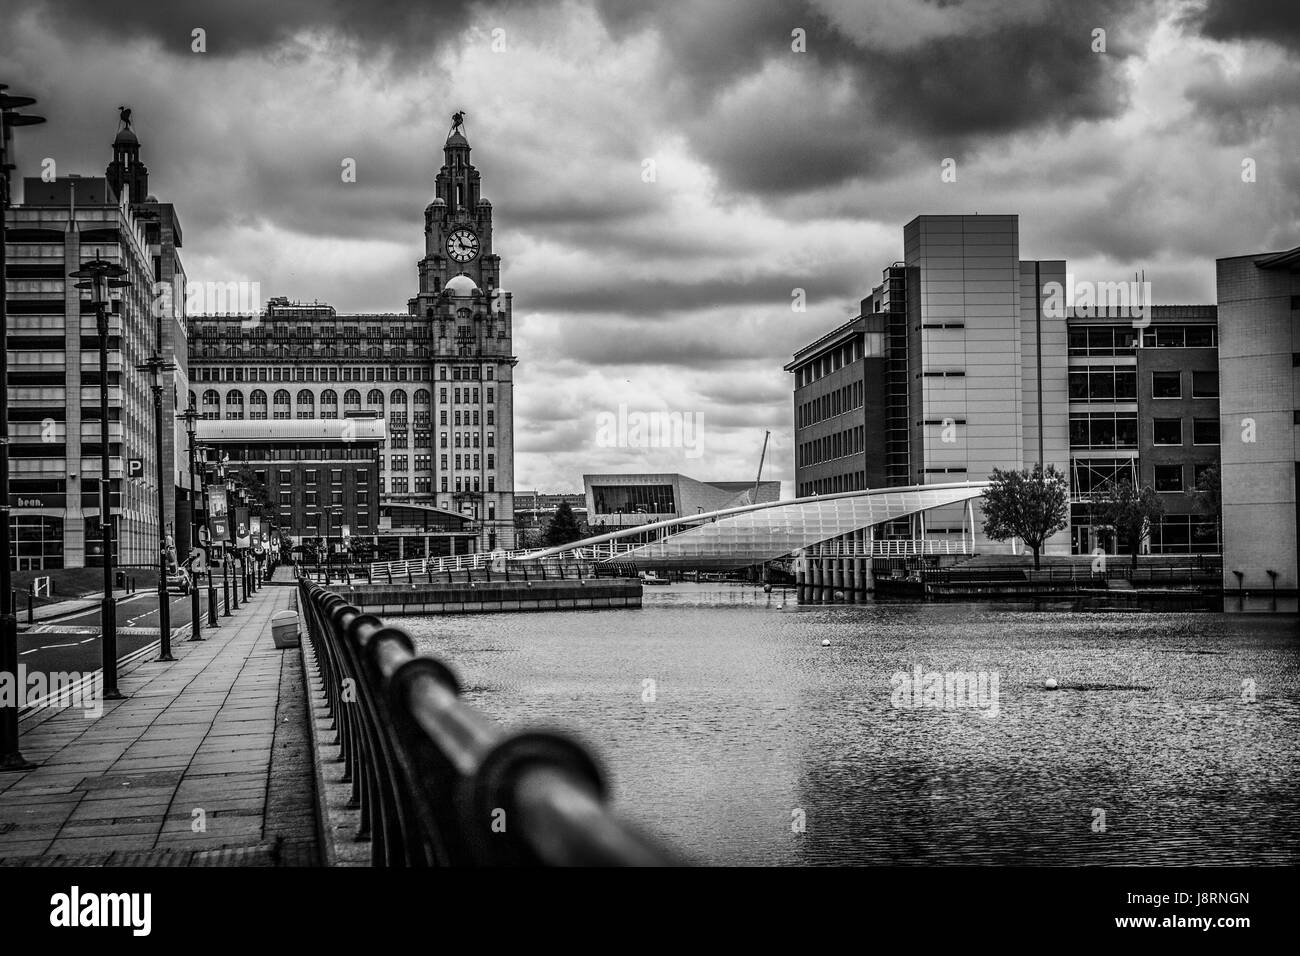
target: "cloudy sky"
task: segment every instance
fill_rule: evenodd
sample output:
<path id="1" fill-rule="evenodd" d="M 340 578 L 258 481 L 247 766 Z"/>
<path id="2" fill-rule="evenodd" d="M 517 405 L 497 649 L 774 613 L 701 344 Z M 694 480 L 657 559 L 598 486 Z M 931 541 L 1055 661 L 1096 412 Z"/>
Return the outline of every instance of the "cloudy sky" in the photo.
<path id="1" fill-rule="evenodd" d="M 1019 213 L 1022 258 L 1066 258 L 1078 279 L 1120 279 L 1144 269 L 1158 303 L 1214 302 L 1214 258 L 1300 245 L 1300 15 L 1293 0 L 1098 0 L 624 0 L 527 3 L 305 0 L 145 3 L 0 0 L 0 81 L 38 98 L 48 125 L 20 132 L 19 175 L 37 175 L 43 157 L 55 158 L 59 173 L 103 174 L 120 104 L 131 105 L 155 194 L 179 207 L 190 279 L 260 281 L 263 294 L 329 302 L 342 311 L 404 311 L 423 249 L 422 222 L 452 110 L 464 109 L 474 159 L 495 209 L 496 243 L 516 320 L 516 487 L 578 490 L 583 471 L 669 470 L 722 481 L 753 478 L 765 428 L 773 431 L 764 478 L 793 478 L 791 383 L 781 368 L 795 349 L 851 317 L 887 265 L 902 257 L 902 225 L 918 213 Z M 597 417 L 625 405 L 632 411 L 673 411 L 698 415 L 703 451 L 599 447 Z M 340 162 L 356 159 L 357 182 L 342 183 Z M 957 182 L 940 182 L 944 159 L 957 160 Z M 792 289 L 806 289 L 807 311 L 792 310 Z M 206 53 L 192 51 L 194 29 L 206 31 Z M 1244 160 L 1254 160 L 1255 182 L 1242 182 Z"/>

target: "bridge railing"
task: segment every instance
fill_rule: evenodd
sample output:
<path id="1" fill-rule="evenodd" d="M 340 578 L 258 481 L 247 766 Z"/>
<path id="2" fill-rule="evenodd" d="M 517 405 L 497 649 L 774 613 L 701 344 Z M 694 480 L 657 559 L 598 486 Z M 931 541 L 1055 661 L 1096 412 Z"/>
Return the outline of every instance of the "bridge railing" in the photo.
<path id="1" fill-rule="evenodd" d="M 682 862 L 670 849 L 612 816 L 606 806 L 607 786 L 597 761 L 585 747 L 567 734 L 539 730 L 509 732 L 462 700 L 460 683 L 452 668 L 437 658 L 417 655 L 409 634 L 349 605 L 343 597 L 300 578 L 298 594 L 308 637 L 321 673 L 354 804 L 360 808 L 360 839 L 369 839 L 375 866 L 496 865 L 670 865 Z"/>
<path id="2" fill-rule="evenodd" d="M 881 539 L 870 543 L 826 541 L 805 549 L 806 557 L 883 557 L 950 554 L 955 555 L 965 555 L 973 553 L 968 542 L 939 539 Z"/>

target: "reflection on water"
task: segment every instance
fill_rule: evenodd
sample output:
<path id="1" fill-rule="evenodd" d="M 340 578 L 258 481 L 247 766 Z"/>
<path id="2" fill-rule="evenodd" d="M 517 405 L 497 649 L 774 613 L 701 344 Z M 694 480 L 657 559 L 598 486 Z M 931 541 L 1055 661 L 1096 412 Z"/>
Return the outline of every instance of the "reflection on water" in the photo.
<path id="1" fill-rule="evenodd" d="M 455 662 L 470 701 L 506 723 L 561 725 L 577 730 L 605 758 L 618 811 L 660 833 L 700 862 L 758 864 L 891 863 L 1222 864 L 1297 862 L 1300 705 L 1295 617 L 1126 612 L 1044 612 L 1003 605 L 901 604 L 807 607 L 746 587 L 680 584 L 646 590 L 643 609 L 404 619 L 422 649 Z M 996 673 L 999 696 L 996 717 L 977 710 L 891 707 L 891 676 L 921 670 Z M 1095 832 L 1096 810 L 1105 810 L 1105 832 Z M 1042 687 L 1049 676 L 1062 686 L 1054 692 Z M 800 810 L 806 831 L 791 832 Z"/>

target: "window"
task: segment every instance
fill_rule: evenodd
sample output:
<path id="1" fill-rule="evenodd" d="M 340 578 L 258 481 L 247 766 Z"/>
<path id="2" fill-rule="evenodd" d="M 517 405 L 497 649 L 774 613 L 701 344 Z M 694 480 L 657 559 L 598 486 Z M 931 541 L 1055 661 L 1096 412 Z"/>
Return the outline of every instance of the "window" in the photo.
<path id="1" fill-rule="evenodd" d="M 1183 442 L 1182 437 L 1181 419 L 1176 418 L 1170 419 L 1158 419 L 1153 419 L 1153 441 L 1154 445 L 1181 446 Z"/>
<path id="2" fill-rule="evenodd" d="M 292 482 L 292 474 L 290 470 L 286 469 L 282 469 L 278 471 L 278 482 L 282 485 L 290 485 Z"/>
<path id="3" fill-rule="evenodd" d="M 221 402 L 219 394 L 217 391 L 209 389 L 203 393 L 203 410 L 202 417 L 205 419 L 220 419 L 220 406 Z"/>
<path id="4" fill-rule="evenodd" d="M 249 409 L 249 418 L 252 420 L 264 420 L 268 418 L 268 411 L 267 396 L 264 391 L 257 389 L 252 392 L 250 396 Z"/>
<path id="5" fill-rule="evenodd" d="M 273 398 L 273 417 L 278 420 L 281 419 L 289 419 L 291 416 L 291 397 L 288 391 L 282 389 L 275 392 Z"/>
<path id="6" fill-rule="evenodd" d="M 1073 402 L 1103 402 L 1134 401 L 1136 397 L 1136 370 L 1132 368 L 1119 368 L 1104 366 L 1071 369 L 1068 378 L 1069 400 Z"/>
<path id="7" fill-rule="evenodd" d="M 1219 378 L 1217 370 L 1208 370 L 1206 371 L 1192 371 L 1192 398 L 1219 398 Z"/>
<path id="8" fill-rule="evenodd" d="M 1152 371 L 1152 395 L 1154 399 L 1176 399 L 1181 398 L 1181 374 L 1177 371 Z"/>
<path id="9" fill-rule="evenodd" d="M 1090 326 L 1071 329 L 1068 334 L 1068 352 L 1073 355 L 1107 355 L 1132 354 L 1136 344 L 1137 332 L 1130 327 Z"/>
<path id="10" fill-rule="evenodd" d="M 308 469 L 304 471 L 305 479 L 305 484 L 318 484 L 318 471 L 315 469 Z"/>
<path id="11" fill-rule="evenodd" d="M 1183 492 L 1183 486 L 1182 465 L 1156 465 L 1153 470 L 1154 476 L 1154 487 L 1157 492 Z"/>
<path id="12" fill-rule="evenodd" d="M 304 492 L 304 501 L 306 505 L 317 505 L 319 502 L 319 493 L 315 490 L 308 490 Z"/>
<path id="13" fill-rule="evenodd" d="M 1071 413 L 1069 423 L 1071 448 L 1102 448 L 1135 447 L 1137 443 L 1137 417 L 1134 413 L 1113 412 Z"/>
<path id="14" fill-rule="evenodd" d="M 342 469 L 336 468 L 330 470 L 330 479 L 332 484 L 342 484 Z"/>
<path id="15" fill-rule="evenodd" d="M 285 491 L 279 493 L 279 504 L 282 506 L 292 506 L 292 493 Z"/>
<path id="16" fill-rule="evenodd" d="M 1196 418 L 1193 422 L 1193 445 L 1220 445 L 1218 419 L 1210 419 Z"/>
<path id="17" fill-rule="evenodd" d="M 1217 346 L 1217 330 L 1214 326 L 1206 325 L 1185 326 L 1181 325 L 1151 326 L 1142 331 L 1143 348 L 1211 348 Z"/>
<path id="18" fill-rule="evenodd" d="M 311 419 L 315 417 L 315 403 L 313 394 L 310 390 L 302 389 L 297 393 L 297 419 Z"/>

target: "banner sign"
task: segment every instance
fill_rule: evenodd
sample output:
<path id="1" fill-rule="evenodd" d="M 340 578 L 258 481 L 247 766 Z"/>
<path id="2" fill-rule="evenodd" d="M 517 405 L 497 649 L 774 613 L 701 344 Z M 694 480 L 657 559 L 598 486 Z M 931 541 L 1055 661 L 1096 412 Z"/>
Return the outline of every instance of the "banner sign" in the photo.
<path id="1" fill-rule="evenodd" d="M 234 511 L 235 533 L 235 546 L 239 548 L 247 548 L 251 546 L 251 537 L 249 527 L 249 509 L 245 507 L 236 507 Z"/>
<path id="2" fill-rule="evenodd" d="M 213 541 L 231 541 L 227 496 L 227 491 L 224 485 L 208 485 L 207 490 L 207 504 L 209 519 L 209 531 Z"/>

